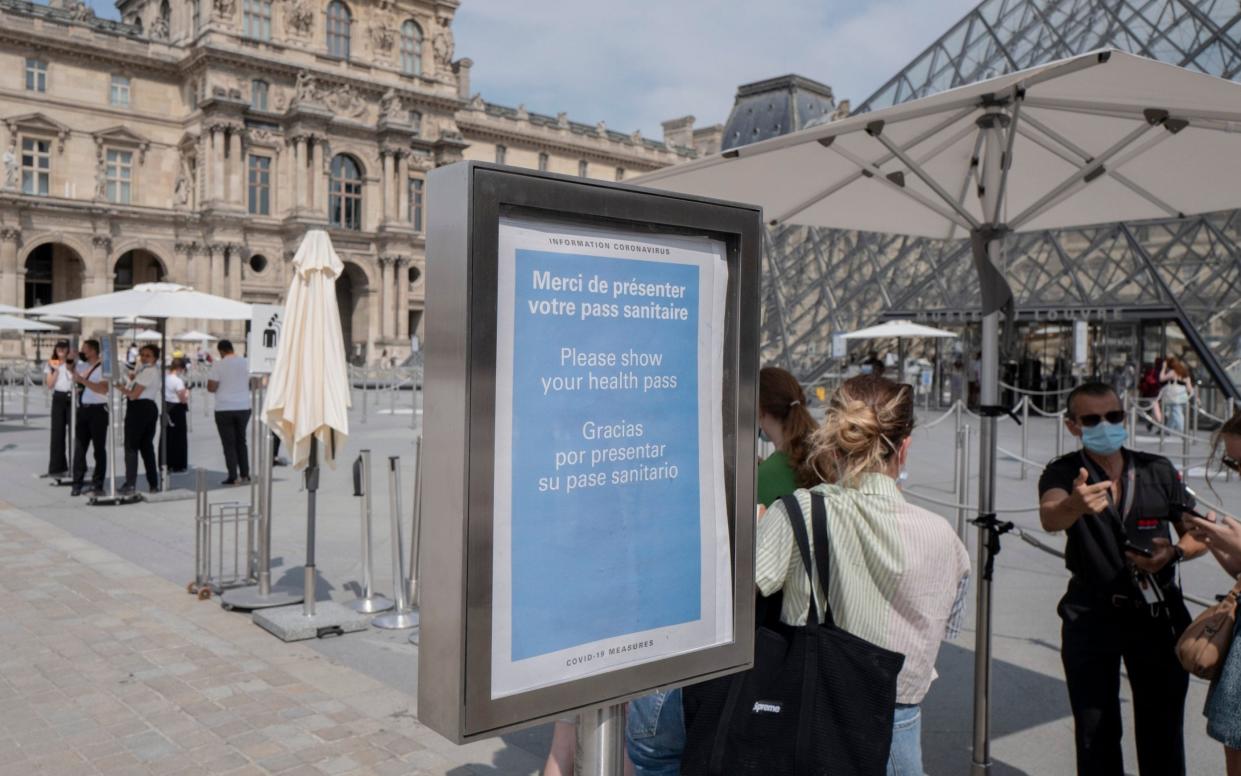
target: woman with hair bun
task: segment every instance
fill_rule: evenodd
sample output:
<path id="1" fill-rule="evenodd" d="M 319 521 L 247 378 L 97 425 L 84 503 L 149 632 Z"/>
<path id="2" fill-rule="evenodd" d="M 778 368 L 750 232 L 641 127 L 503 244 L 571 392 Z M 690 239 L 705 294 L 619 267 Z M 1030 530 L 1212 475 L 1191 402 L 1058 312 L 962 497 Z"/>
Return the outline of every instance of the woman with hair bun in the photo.
<path id="1" fill-rule="evenodd" d="M 809 466 L 824 480 L 812 490 L 825 496 L 830 559 L 828 605 L 839 627 L 876 645 L 906 655 L 897 683 L 897 702 L 888 774 L 922 773 L 920 704 L 936 674 L 934 666 L 941 641 L 957 636 L 962 622 L 969 575 L 968 553 L 946 519 L 905 501 L 897 484 L 909 456 L 915 420 L 912 388 L 871 374 L 848 379 L 833 395 L 824 421 L 810 438 Z M 808 616 L 811 588 L 783 503 L 777 500 L 758 523 L 756 546 L 756 582 L 764 596 L 784 590 L 781 620 L 790 625 L 805 625 Z M 813 544 L 810 489 L 795 491 Z M 824 601 L 817 570 L 812 569 L 815 600 Z"/>
<path id="2" fill-rule="evenodd" d="M 817 426 L 805 405 L 806 397 L 798 380 L 788 371 L 775 367 L 766 367 L 760 370 L 758 423 L 762 434 L 766 436 L 776 448 L 776 452 L 762 461 L 757 468 L 757 501 L 765 507 L 800 487 L 811 487 L 821 481 L 809 464 L 810 452 L 810 436 Z"/>

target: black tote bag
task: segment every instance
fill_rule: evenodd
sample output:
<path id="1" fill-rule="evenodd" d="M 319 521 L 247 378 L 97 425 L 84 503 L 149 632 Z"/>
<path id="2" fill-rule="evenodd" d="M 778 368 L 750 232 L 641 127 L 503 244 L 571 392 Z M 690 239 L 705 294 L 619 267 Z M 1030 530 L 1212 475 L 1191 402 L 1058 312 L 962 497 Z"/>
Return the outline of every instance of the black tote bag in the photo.
<path id="1" fill-rule="evenodd" d="M 687 739 L 681 767 L 682 776 L 884 776 L 891 745 L 897 679 L 905 657 L 838 629 L 826 600 L 824 622 L 820 624 L 813 594 L 806 626 L 787 626 L 769 616 L 756 630 L 754 669 L 685 688 L 683 692 Z M 794 496 L 782 498 L 807 573 L 816 568 L 825 597 L 830 576 L 825 502 L 821 494 L 812 494 L 812 523 L 814 534 L 814 564 L 803 514 Z"/>

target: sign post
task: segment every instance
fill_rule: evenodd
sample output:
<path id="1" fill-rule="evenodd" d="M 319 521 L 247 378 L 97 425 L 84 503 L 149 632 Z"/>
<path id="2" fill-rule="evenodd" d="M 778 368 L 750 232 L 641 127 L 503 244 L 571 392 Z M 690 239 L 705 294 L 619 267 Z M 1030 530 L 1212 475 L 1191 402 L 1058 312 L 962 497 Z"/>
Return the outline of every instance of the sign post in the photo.
<path id="1" fill-rule="evenodd" d="M 597 723 L 579 732 L 593 743 L 579 752 L 607 775 L 621 740 L 619 704 L 650 691 L 743 670 L 752 663 L 754 470 L 761 213 L 757 208 L 491 165 L 465 162 L 432 172 L 429 240 L 427 368 L 426 481 L 436 484 L 425 493 L 421 611 L 418 712 L 422 722 L 458 743 L 573 714 Z"/>

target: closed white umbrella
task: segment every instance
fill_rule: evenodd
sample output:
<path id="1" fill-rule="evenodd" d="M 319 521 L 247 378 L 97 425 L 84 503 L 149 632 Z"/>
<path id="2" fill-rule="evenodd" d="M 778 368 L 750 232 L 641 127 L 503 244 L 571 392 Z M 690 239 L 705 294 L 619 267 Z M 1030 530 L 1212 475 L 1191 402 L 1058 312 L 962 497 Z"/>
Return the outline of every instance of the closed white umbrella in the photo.
<path id="1" fill-rule="evenodd" d="M 659 170 L 631 182 L 670 190 L 759 203 L 771 225 L 786 223 L 947 238 L 969 236 L 980 285 L 983 317 L 980 375 L 979 568 L 976 646 L 974 757 L 972 772 L 977 776 L 990 770 L 991 579 L 1000 535 L 1011 526 L 998 522 L 995 512 L 996 419 L 999 413 L 998 344 L 1000 313 L 1013 309 L 1013 295 L 1003 273 L 1003 245 L 1006 234 L 1154 218 L 1178 217 L 1241 208 L 1241 84 L 1115 50 L 1083 54 L 728 151 L 699 161 Z M 1227 390 L 1232 384 L 1223 372 L 1213 373 Z M 1169 288 L 1163 289 L 1174 306 L 1180 304 Z"/>
<path id="2" fill-rule="evenodd" d="M 163 336 L 159 331 L 148 329 L 141 329 L 127 333 L 127 336 L 137 341 L 146 342 L 157 342 L 162 340 Z"/>
<path id="3" fill-rule="evenodd" d="M 286 298 L 285 315 L 263 413 L 265 420 L 290 452 L 292 466 L 305 469 L 308 500 L 307 531 L 307 558 L 305 566 L 304 615 L 314 616 L 315 592 L 314 551 L 318 466 L 321 459 L 334 468 L 335 459 L 348 434 L 349 389 L 335 283 L 344 268 L 325 230 L 309 230 L 293 260 L 293 276 Z"/>

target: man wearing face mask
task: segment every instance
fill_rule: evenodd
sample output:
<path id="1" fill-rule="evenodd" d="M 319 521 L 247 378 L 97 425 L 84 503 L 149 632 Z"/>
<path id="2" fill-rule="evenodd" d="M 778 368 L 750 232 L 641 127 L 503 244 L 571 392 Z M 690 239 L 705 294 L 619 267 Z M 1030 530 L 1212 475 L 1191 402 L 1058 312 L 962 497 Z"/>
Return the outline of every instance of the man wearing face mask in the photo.
<path id="1" fill-rule="evenodd" d="M 1066 565 L 1072 576 L 1057 610 L 1062 619 L 1062 659 L 1074 718 L 1078 774 L 1093 776 L 1124 776 L 1120 706 L 1120 668 L 1123 660 L 1133 694 L 1138 762 L 1141 776 L 1167 776 L 1185 773 L 1183 718 L 1188 679 L 1173 651 L 1177 639 L 1191 621 L 1181 595 L 1176 564 L 1202 554 L 1206 548 L 1182 524 L 1195 504 L 1172 464 L 1164 457 L 1126 448 L 1125 411 L 1112 385 L 1090 381 L 1075 388 L 1068 397 L 1065 424 L 1072 435 L 1082 440 L 1082 449 L 1051 461 L 1039 479 L 1041 525 L 1047 530 L 1067 532 Z"/>

